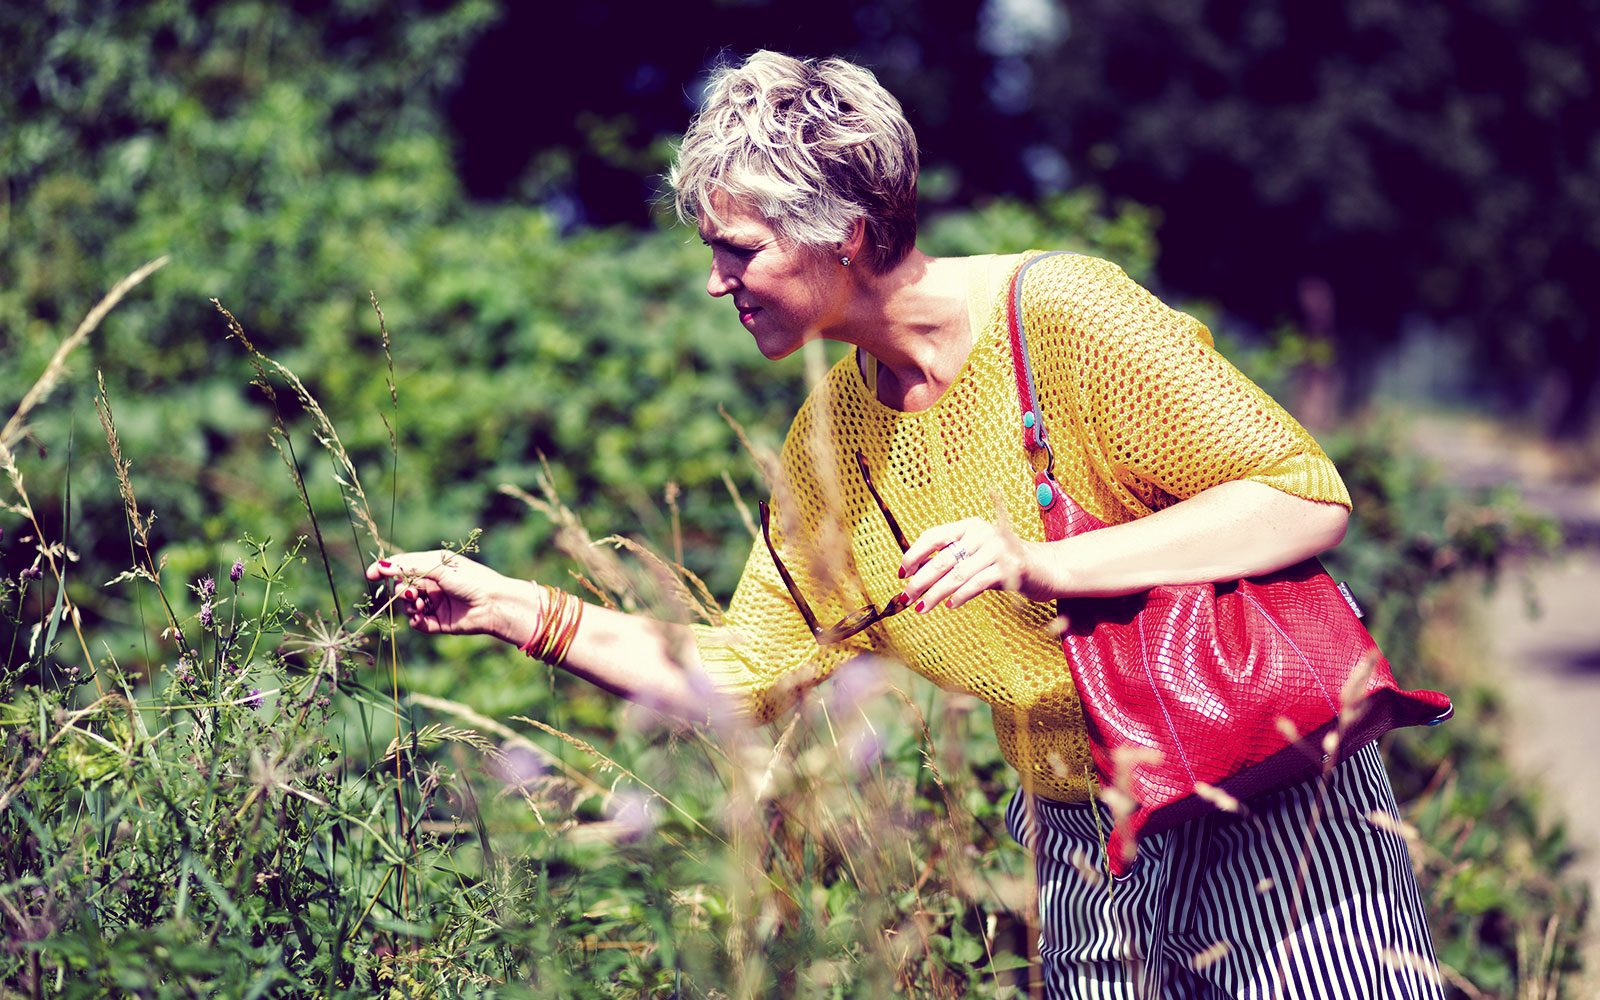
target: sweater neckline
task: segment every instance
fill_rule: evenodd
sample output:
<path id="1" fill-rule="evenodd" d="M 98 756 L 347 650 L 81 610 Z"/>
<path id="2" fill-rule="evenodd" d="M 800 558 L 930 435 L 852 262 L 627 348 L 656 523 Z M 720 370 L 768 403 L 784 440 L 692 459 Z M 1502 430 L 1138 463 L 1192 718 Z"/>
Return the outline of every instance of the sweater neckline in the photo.
<path id="1" fill-rule="evenodd" d="M 847 382 L 852 392 L 861 398 L 870 411 L 894 420 L 917 418 L 936 413 L 944 407 L 954 391 L 966 381 L 981 353 L 993 349 L 994 338 L 989 329 L 994 296 L 998 293 L 995 276 L 999 272 L 1009 273 L 1018 255 L 999 256 L 988 254 L 967 257 L 966 294 L 969 324 L 972 334 L 967 356 L 957 374 L 933 403 L 920 410 L 901 410 L 881 402 L 876 393 L 877 360 L 858 347 L 846 359 L 848 365 Z M 871 380 L 864 372 L 868 362 L 871 366 Z M 1005 261 L 1004 269 L 997 266 L 999 261 Z"/>

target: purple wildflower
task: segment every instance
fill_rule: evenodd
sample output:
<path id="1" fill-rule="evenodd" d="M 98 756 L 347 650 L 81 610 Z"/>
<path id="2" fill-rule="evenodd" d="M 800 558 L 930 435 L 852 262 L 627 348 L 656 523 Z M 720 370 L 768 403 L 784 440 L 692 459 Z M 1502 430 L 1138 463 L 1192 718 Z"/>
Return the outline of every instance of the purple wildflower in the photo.
<path id="1" fill-rule="evenodd" d="M 615 794 L 606 807 L 607 817 L 616 825 L 617 839 L 621 841 L 635 840 L 651 832 L 656 824 L 656 811 L 649 795 L 630 789 L 623 789 Z"/>
<path id="2" fill-rule="evenodd" d="M 215 595 L 216 589 L 216 585 L 212 576 L 208 574 L 199 581 L 199 591 L 202 597 L 209 598 Z"/>
<path id="3" fill-rule="evenodd" d="M 208 628 L 212 627 L 214 620 L 213 610 L 211 601 L 208 599 L 202 603 L 199 614 L 199 622 L 203 628 Z"/>
<path id="4" fill-rule="evenodd" d="M 249 696 L 244 700 L 244 704 L 251 709 L 259 708 L 263 699 L 262 693 L 259 688 L 252 688 Z"/>
<path id="5" fill-rule="evenodd" d="M 867 702 L 887 692 L 889 684 L 883 661 L 870 655 L 862 655 L 849 660 L 834 672 L 827 696 L 828 705 L 834 711 L 842 714 L 850 712 Z"/>
<path id="6" fill-rule="evenodd" d="M 244 572 L 244 565 L 241 559 L 236 559 L 232 565 L 229 574 L 229 581 L 236 584 L 240 581 Z"/>
<path id="7" fill-rule="evenodd" d="M 522 790 L 529 784 L 542 777 L 546 769 L 544 763 L 535 752 L 523 746 L 511 745 L 503 745 L 500 757 L 491 763 L 491 770 L 504 783 L 518 790 Z"/>
<path id="8" fill-rule="evenodd" d="M 841 741 L 844 753 L 858 771 L 871 771 L 883 754 L 882 741 L 878 734 L 865 726 L 861 726 L 850 733 Z"/>
<path id="9" fill-rule="evenodd" d="M 192 665 L 186 657 L 180 656 L 173 668 L 174 679 L 180 683 L 186 683 L 192 679 L 193 673 Z"/>
<path id="10" fill-rule="evenodd" d="M 41 579 L 43 575 L 42 567 L 36 564 L 22 569 L 20 576 L 22 580 L 34 580 Z"/>

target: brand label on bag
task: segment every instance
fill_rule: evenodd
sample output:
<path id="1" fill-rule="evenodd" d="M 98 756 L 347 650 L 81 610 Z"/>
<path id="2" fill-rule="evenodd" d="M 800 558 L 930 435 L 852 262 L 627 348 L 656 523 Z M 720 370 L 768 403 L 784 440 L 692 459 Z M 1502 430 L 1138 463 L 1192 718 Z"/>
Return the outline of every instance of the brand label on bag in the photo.
<path id="1" fill-rule="evenodd" d="M 1339 582 L 1337 585 L 1338 590 L 1348 604 L 1355 616 L 1359 619 L 1364 617 L 1364 612 L 1345 583 Z"/>

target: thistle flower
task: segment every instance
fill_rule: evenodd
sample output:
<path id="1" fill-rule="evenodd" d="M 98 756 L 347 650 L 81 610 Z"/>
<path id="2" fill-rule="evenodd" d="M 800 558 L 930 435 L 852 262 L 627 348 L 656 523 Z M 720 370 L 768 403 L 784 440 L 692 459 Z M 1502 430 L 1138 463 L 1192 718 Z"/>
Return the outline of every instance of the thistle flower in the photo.
<path id="1" fill-rule="evenodd" d="M 209 598 L 215 595 L 216 589 L 216 585 L 212 576 L 208 574 L 200 580 L 198 586 L 201 596 L 205 598 Z"/>
<path id="2" fill-rule="evenodd" d="M 20 578 L 25 581 L 41 579 L 43 575 L 42 567 L 36 564 L 23 569 L 20 574 Z"/>
<path id="3" fill-rule="evenodd" d="M 232 565 L 229 574 L 229 578 L 230 582 L 237 584 L 243 576 L 244 570 L 244 565 L 241 559 L 236 559 Z"/>
<path id="4" fill-rule="evenodd" d="M 214 623 L 214 618 L 212 604 L 208 598 L 202 604 L 199 614 L 199 619 L 200 625 L 204 628 L 211 628 Z"/>
<path id="5" fill-rule="evenodd" d="M 187 657 L 180 656 L 173 668 L 173 675 L 175 680 L 180 683 L 186 683 L 192 679 L 193 675 L 193 668 Z"/>
<path id="6" fill-rule="evenodd" d="M 263 698 L 262 693 L 259 688 L 252 688 L 249 696 L 244 701 L 245 706 L 252 709 L 259 708 L 262 703 Z"/>
<path id="7" fill-rule="evenodd" d="M 319 613 L 315 619 L 305 619 L 306 633 L 302 634 L 286 633 L 284 647 L 290 652 L 302 655 L 315 661 L 315 668 L 325 673 L 337 683 L 340 660 L 346 657 L 359 655 L 371 659 L 361 648 L 367 638 L 360 633 L 347 631 L 338 624 L 325 622 Z"/>

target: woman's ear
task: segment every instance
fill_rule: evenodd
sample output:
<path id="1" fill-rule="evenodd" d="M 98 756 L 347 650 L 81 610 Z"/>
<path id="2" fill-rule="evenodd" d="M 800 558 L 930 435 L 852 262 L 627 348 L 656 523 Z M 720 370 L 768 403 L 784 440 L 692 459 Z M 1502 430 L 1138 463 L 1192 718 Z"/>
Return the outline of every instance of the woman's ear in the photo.
<path id="1" fill-rule="evenodd" d="M 840 244 L 840 255 L 851 260 L 858 259 L 865 244 L 866 238 L 866 218 L 858 217 L 854 220 L 849 234 L 844 242 Z"/>

